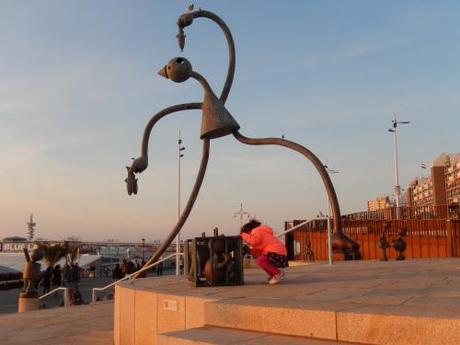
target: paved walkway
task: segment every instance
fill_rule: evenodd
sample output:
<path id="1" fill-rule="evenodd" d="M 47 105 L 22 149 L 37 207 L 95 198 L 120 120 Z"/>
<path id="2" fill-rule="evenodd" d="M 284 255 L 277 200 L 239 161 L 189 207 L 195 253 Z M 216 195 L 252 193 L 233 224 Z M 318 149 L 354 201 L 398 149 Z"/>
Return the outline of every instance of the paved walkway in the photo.
<path id="1" fill-rule="evenodd" d="M 7 313 L 16 313 L 18 309 L 18 295 L 24 289 L 20 288 L 0 291 L 0 315 Z M 92 287 L 102 287 L 111 283 L 113 279 L 107 278 L 83 278 L 79 284 L 79 289 L 84 302 L 88 303 L 91 301 L 92 291 Z M 61 291 L 54 295 L 50 296 L 41 302 L 48 308 L 53 308 L 59 306 L 63 301 L 63 292 Z M 113 290 L 106 290 L 110 293 L 113 293 Z M 100 293 L 101 297 L 104 297 L 104 293 Z M 42 289 L 40 286 L 40 294 Z M 52 287 L 53 290 L 56 287 Z"/>
<path id="2" fill-rule="evenodd" d="M 245 286 L 195 288 L 183 278 L 167 277 L 154 283 L 156 292 L 188 294 L 208 296 L 219 300 L 229 298 L 245 298 L 247 304 L 267 302 L 282 305 L 308 304 L 312 305 L 333 305 L 336 309 L 338 305 L 370 308 L 378 312 L 393 311 L 398 314 L 413 314 L 413 309 L 428 314 L 434 314 L 446 317 L 460 318 L 460 258 L 444 259 L 393 261 L 382 262 L 378 261 L 358 261 L 338 262 L 331 266 L 324 263 L 304 265 L 288 268 L 284 282 L 273 286 L 266 284 L 266 275 L 259 269 L 246 269 Z M 148 280 L 136 280 L 135 286 L 149 288 L 153 282 Z"/>
<path id="3" fill-rule="evenodd" d="M 208 296 L 212 298 L 233 300 L 253 305 L 261 303 L 271 305 L 298 306 L 305 305 L 339 309 L 354 307 L 370 313 L 380 314 L 428 316 L 432 318 L 460 319 L 460 259 L 413 260 L 381 262 L 377 261 L 340 262 L 331 266 L 323 263 L 287 268 L 286 280 L 278 285 L 270 286 L 266 283 L 264 274 L 257 269 L 246 270 L 246 285 L 233 287 L 194 288 L 184 278 L 170 277 L 137 280 L 135 285 L 149 289 L 154 282 L 156 292 L 163 289 L 169 293 L 180 292 L 187 294 Z M 36 311 L 23 314 L 12 314 L 0 316 L 0 343 L 7 345 L 35 344 L 40 345 L 113 344 L 113 304 L 109 302 L 102 302 L 97 304 L 72 307 L 68 309 L 60 308 Z"/>
<path id="4" fill-rule="evenodd" d="M 113 302 L 100 302 L 92 305 L 84 305 L 72 307 L 67 309 L 63 308 L 45 309 L 21 314 L 17 313 L 0 316 L 0 344 L 5 345 L 113 345 Z"/>

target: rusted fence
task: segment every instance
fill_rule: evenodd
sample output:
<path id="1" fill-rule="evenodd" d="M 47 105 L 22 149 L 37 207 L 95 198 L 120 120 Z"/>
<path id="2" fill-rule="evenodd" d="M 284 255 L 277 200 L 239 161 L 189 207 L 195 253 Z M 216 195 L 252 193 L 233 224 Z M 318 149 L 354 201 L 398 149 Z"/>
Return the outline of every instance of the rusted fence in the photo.
<path id="1" fill-rule="evenodd" d="M 409 206 L 391 207 L 375 211 L 369 211 L 354 213 L 342 216 L 343 219 L 354 220 L 385 220 L 408 219 L 412 220 L 417 219 L 456 219 L 460 218 L 460 210 L 455 203 L 451 205 L 421 206 Z"/>
<path id="2" fill-rule="evenodd" d="M 391 247 L 392 241 L 398 238 L 398 232 L 401 228 L 406 230 L 406 235 L 403 237 L 407 244 L 405 252 L 406 258 L 440 258 L 460 256 L 460 220 L 439 218 L 425 219 L 359 220 L 350 219 L 345 217 L 343 221 L 343 231 L 357 241 L 360 245 L 361 259 L 380 259 L 382 255 L 382 249 L 378 247 L 382 235 L 390 245 L 387 251 L 388 258 L 395 258 L 397 254 L 396 250 Z M 315 220 L 292 232 L 289 242 L 291 247 L 289 251 L 292 259 L 308 261 L 312 259 L 321 260 L 327 259 L 327 225 L 325 220 Z"/>

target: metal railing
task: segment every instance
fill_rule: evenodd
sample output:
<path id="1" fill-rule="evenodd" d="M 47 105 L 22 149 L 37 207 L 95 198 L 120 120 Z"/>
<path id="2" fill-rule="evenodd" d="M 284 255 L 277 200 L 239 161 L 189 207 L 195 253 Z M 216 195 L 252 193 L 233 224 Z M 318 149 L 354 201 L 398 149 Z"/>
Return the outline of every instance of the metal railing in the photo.
<path id="1" fill-rule="evenodd" d="M 99 288 L 93 288 L 92 291 L 92 303 L 96 302 L 96 292 L 99 291 L 103 291 L 117 284 L 126 280 L 132 280 L 132 277 L 136 276 L 138 274 L 148 270 L 153 267 L 173 257 L 179 256 L 183 256 L 185 254 L 181 253 L 175 253 L 168 256 L 149 265 L 144 267 L 139 270 L 120 279 L 106 286 Z"/>
<path id="2" fill-rule="evenodd" d="M 64 292 L 64 307 L 66 307 L 66 308 L 70 306 L 69 295 L 69 288 L 63 287 L 58 287 L 54 289 L 43 295 L 39 297 L 39 300 L 42 300 L 47 297 L 53 294 L 59 292 L 57 291 L 63 290 Z"/>
<path id="3" fill-rule="evenodd" d="M 275 234 L 275 237 L 279 237 L 278 238 L 303 226 L 310 222 L 310 220 L 306 220 L 292 227 L 291 227 L 284 231 L 278 234 Z"/>

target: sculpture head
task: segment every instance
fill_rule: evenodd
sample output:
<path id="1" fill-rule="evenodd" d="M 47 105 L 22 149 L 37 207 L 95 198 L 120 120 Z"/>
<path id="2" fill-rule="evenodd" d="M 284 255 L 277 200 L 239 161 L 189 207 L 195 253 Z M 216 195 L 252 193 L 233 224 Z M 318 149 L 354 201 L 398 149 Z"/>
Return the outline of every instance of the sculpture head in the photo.
<path id="1" fill-rule="evenodd" d="M 158 73 L 158 74 L 175 82 L 180 83 L 185 81 L 191 76 L 192 72 L 192 66 L 190 62 L 186 59 L 182 57 L 175 57 L 168 62 L 168 64 L 163 67 Z"/>
<path id="2" fill-rule="evenodd" d="M 36 262 L 42 260 L 44 255 L 43 251 L 39 248 L 35 248 L 32 253 L 31 258 L 31 260 L 32 262 Z"/>

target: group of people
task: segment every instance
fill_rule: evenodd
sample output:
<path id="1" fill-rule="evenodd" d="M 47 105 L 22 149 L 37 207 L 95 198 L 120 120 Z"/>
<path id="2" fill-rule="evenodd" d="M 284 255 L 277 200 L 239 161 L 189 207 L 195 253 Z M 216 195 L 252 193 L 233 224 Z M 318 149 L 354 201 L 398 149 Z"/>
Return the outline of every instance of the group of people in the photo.
<path id="1" fill-rule="evenodd" d="M 121 266 L 117 263 L 114 268 L 112 272 L 112 278 L 115 282 L 116 281 L 139 270 L 144 266 L 145 262 L 146 261 L 134 261 L 124 258 Z M 144 277 L 146 276 L 146 272 L 142 272 L 140 276 L 140 277 Z"/>
<path id="2" fill-rule="evenodd" d="M 78 263 L 66 263 L 63 268 L 59 263 L 54 268 L 48 267 L 45 270 L 41 272 L 41 276 L 39 284 L 42 288 L 43 295 L 47 293 L 51 290 L 51 287 L 55 288 L 63 286 L 69 288 L 69 298 L 71 304 L 82 304 L 83 302 L 81 294 L 78 287 L 80 280 L 80 268 Z"/>
<path id="3" fill-rule="evenodd" d="M 80 269 L 78 263 L 66 263 L 61 269 L 61 265 L 57 264 L 54 268 L 48 267 L 41 274 L 40 284 L 43 290 L 43 295 L 49 292 L 52 286 L 55 287 L 65 286 L 63 287 L 77 288 L 80 281 Z"/>

